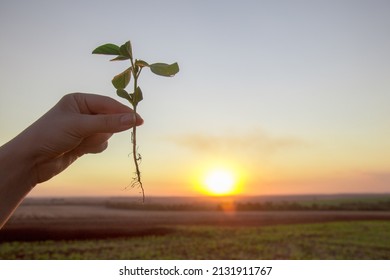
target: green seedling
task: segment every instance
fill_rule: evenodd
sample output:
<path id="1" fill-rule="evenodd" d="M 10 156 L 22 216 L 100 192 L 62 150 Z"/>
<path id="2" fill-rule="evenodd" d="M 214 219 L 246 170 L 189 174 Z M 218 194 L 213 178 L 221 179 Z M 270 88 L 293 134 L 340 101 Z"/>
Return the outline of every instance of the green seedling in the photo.
<path id="1" fill-rule="evenodd" d="M 162 63 L 155 63 L 151 64 L 139 59 L 134 59 L 133 55 L 131 42 L 127 41 L 124 45 L 119 46 L 110 43 L 102 45 L 96 48 L 92 53 L 95 54 L 112 55 L 117 56 L 110 61 L 123 61 L 130 60 L 130 67 L 112 78 L 112 83 L 116 90 L 117 95 L 125 99 L 130 103 L 135 115 L 136 113 L 139 102 L 143 100 L 143 94 L 138 84 L 138 80 L 143 68 L 149 68 L 154 74 L 167 77 L 171 77 L 180 71 L 177 63 L 170 64 Z M 134 126 L 131 133 L 132 153 L 135 166 L 135 176 L 130 184 L 131 187 L 138 187 L 142 190 L 143 202 L 145 201 L 145 195 L 143 185 L 141 179 L 141 174 L 139 166 L 141 160 L 141 156 L 138 152 L 137 141 L 136 136 L 137 130 L 136 126 Z M 133 76 L 133 85 L 132 89 L 129 93 L 126 89 L 131 80 Z"/>

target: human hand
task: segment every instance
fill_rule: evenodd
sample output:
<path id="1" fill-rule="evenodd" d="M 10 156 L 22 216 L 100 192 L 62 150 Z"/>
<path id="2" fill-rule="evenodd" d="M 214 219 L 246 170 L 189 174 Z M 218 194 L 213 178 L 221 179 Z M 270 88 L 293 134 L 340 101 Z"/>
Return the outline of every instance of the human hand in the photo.
<path id="1" fill-rule="evenodd" d="M 0 230 L 22 200 L 36 184 L 43 182 L 61 172 L 79 157 L 87 153 L 100 153 L 107 147 L 107 140 L 116 132 L 124 131 L 136 125 L 142 125 L 143 119 L 128 107 L 108 97 L 91 94 L 75 93 L 65 96 L 50 110 L 34 123 L 17 136 L 7 143 L 0 147 Z"/>
<path id="2" fill-rule="evenodd" d="M 65 169 L 79 157 L 88 153 L 98 153 L 104 151 L 107 146 L 107 140 L 111 137 L 113 133 L 126 130 L 136 125 L 141 125 L 143 122 L 142 118 L 134 113 L 130 108 L 108 97 L 92 94 L 74 93 L 65 96 L 50 110 L 22 133 L 19 140 L 21 143 L 19 146 L 30 151 L 25 151 L 34 163 L 32 170 L 33 172 L 33 185 L 43 182 L 61 172 Z"/>

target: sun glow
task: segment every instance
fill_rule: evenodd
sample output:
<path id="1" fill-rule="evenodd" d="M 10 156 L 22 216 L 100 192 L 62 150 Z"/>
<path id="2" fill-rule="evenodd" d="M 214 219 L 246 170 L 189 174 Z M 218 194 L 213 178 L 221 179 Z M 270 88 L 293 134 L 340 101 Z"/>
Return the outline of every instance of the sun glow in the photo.
<path id="1" fill-rule="evenodd" d="M 235 193 L 236 191 L 237 180 L 233 172 L 223 169 L 218 169 L 210 171 L 206 174 L 203 182 L 205 189 L 208 194 L 215 195 L 230 195 Z"/>

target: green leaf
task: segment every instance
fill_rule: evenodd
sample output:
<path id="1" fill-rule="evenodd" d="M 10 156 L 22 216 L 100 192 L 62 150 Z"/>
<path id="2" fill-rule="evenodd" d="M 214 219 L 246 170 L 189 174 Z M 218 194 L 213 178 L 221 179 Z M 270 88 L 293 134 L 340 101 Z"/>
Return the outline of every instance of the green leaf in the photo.
<path id="1" fill-rule="evenodd" d="M 129 94 L 126 90 L 122 89 L 117 89 L 117 91 L 116 92 L 119 97 L 126 99 L 132 104 L 133 104 L 132 100 Z"/>
<path id="2" fill-rule="evenodd" d="M 120 45 L 119 51 L 120 55 L 121 55 L 125 57 L 132 59 L 132 47 L 130 41 L 127 41 L 126 43 L 121 46 Z"/>
<path id="3" fill-rule="evenodd" d="M 109 43 L 107 44 L 105 44 L 98 47 L 94 50 L 93 50 L 92 54 L 96 54 L 113 55 L 120 55 L 119 46 Z"/>
<path id="4" fill-rule="evenodd" d="M 146 62 L 142 60 L 137 60 L 135 61 L 135 65 L 136 65 L 140 67 L 149 67 L 149 64 Z"/>
<path id="5" fill-rule="evenodd" d="M 134 105 L 136 105 L 141 101 L 143 100 L 143 95 L 140 87 L 138 86 L 135 91 L 134 95 L 133 96 Z"/>
<path id="6" fill-rule="evenodd" d="M 113 86 L 117 89 L 124 89 L 129 84 L 131 76 L 131 67 L 130 67 L 124 71 L 113 78 L 112 81 Z"/>
<path id="7" fill-rule="evenodd" d="M 130 58 L 120 55 L 118 55 L 118 56 L 110 60 L 111 61 L 116 61 L 129 60 Z"/>
<path id="8" fill-rule="evenodd" d="M 156 63 L 149 65 L 149 66 L 152 72 L 158 75 L 163 76 L 169 77 L 173 76 L 177 73 L 179 72 L 179 67 L 177 63 L 170 64 L 160 63 Z"/>

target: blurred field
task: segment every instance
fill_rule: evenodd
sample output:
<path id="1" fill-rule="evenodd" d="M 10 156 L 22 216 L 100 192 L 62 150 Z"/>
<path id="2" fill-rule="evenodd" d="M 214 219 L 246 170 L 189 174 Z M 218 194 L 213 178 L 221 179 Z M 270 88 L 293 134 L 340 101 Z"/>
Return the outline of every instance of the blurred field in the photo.
<path id="1" fill-rule="evenodd" d="M 96 198 L 92 199 L 38 199 L 28 200 L 16 211 L 11 219 L 0 232 L 0 259 L 390 259 L 390 211 L 378 210 L 345 210 L 341 211 L 319 210 L 269 210 L 259 211 L 237 210 L 237 205 L 253 204 L 259 205 L 265 201 L 238 201 L 227 198 L 214 200 L 156 199 L 144 205 L 132 200 Z M 272 208 L 276 205 L 288 205 L 286 200 L 272 200 Z M 308 204 L 308 199 L 298 200 L 301 203 Z M 323 204 L 317 200 L 317 205 Z"/>

